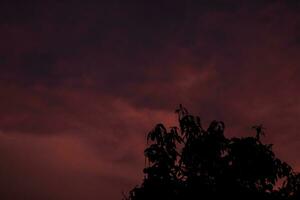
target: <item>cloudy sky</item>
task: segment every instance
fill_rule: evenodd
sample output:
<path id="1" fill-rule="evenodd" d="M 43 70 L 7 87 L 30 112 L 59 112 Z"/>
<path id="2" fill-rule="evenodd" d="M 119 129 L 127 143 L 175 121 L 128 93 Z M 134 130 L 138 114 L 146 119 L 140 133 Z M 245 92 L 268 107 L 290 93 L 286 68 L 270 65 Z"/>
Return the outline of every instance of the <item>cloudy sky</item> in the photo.
<path id="1" fill-rule="evenodd" d="M 182 0 L 158 1 L 78 1 L 53 3 L 53 1 L 4 1 L 0 3 L 0 147 L 0 197 L 4 200 L 67 200 L 94 200 L 99 199 L 116 200 L 122 198 L 122 194 L 141 182 L 143 177 L 145 135 L 157 122 L 163 122 L 168 126 L 177 125 L 174 111 L 180 102 L 193 114 L 199 115 L 206 126 L 212 119 L 223 120 L 226 124 L 228 137 L 254 135 L 250 125 L 263 123 L 266 128 L 265 142 L 275 143 L 274 150 L 279 158 L 290 163 L 295 169 L 300 170 L 300 122 L 300 13 L 300 2 L 295 0 L 253 1 L 205 1 Z"/>

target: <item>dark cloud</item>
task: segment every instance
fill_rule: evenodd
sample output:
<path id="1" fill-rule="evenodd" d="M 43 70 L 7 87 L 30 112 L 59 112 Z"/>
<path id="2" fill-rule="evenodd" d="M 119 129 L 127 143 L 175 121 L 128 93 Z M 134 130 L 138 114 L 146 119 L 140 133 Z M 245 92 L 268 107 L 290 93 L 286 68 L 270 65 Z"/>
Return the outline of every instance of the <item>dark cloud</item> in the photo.
<path id="1" fill-rule="evenodd" d="M 50 2 L 7 2 L 1 1 L 0 35 L 2 39 L 0 50 L 0 111 L 0 156 L 1 160 L 0 175 L 1 194 L 3 199 L 104 199 L 120 199 L 122 190 L 126 191 L 142 180 L 143 152 L 145 145 L 145 135 L 157 122 L 166 122 L 167 128 L 177 122 L 173 110 L 181 102 L 194 114 L 199 114 L 206 126 L 213 119 L 224 120 L 228 128 L 226 134 L 232 136 L 253 134 L 250 128 L 253 124 L 264 123 L 267 128 L 266 142 L 275 143 L 275 152 L 299 170 L 300 163 L 298 156 L 300 143 L 297 131 L 300 108 L 298 91 L 300 83 L 299 74 L 300 25 L 299 1 L 161 1 L 156 3 L 134 2 L 84 3 L 79 1 L 54 3 Z"/>

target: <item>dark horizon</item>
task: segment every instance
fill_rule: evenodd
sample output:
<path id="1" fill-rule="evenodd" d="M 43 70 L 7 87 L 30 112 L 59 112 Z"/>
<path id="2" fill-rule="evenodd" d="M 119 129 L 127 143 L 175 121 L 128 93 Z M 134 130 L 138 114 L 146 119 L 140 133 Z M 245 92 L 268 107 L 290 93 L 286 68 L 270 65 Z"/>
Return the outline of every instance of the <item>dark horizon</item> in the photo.
<path id="1" fill-rule="evenodd" d="M 225 135 L 229 137 L 255 134 L 251 129 L 252 124 L 264 124 L 266 131 L 265 141 L 274 144 L 274 151 L 279 158 L 291 164 L 295 170 L 300 171 L 300 137 L 298 133 L 300 114 L 300 66 L 300 3 L 296 1 L 200 1 L 174 1 L 147 3 L 139 1 L 100 3 L 93 2 L 85 3 L 79 1 L 55 3 L 50 1 L 36 2 L 0 1 L 0 34 L 2 39 L 0 50 L 0 84 L 2 96 L 0 106 L 0 199 L 7 200 L 29 199 L 84 200 L 104 199 L 113 200 L 122 199 L 122 192 L 128 191 L 143 179 L 145 136 L 157 123 L 162 122 L 169 126 L 177 125 L 177 118 L 174 111 L 180 102 L 194 114 L 202 117 L 206 126 L 214 119 L 224 121 L 226 125 Z"/>

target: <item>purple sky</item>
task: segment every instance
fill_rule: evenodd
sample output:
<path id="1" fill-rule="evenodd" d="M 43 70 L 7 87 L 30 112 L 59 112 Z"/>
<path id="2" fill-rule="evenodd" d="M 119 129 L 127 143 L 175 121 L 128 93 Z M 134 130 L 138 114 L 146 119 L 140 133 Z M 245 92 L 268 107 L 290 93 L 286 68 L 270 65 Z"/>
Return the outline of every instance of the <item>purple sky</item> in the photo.
<path id="1" fill-rule="evenodd" d="M 175 108 L 182 102 L 192 113 L 200 116 L 206 126 L 213 119 L 225 121 L 227 137 L 254 135 L 250 125 L 263 123 L 266 128 L 265 142 L 275 143 L 274 149 L 279 158 L 290 163 L 294 168 L 300 171 L 300 137 L 299 133 L 300 125 L 300 5 L 299 1 L 213 1 L 182 1 L 172 0 L 156 3 L 143 1 L 111 1 L 103 3 L 73 1 L 69 3 L 54 3 L 50 1 L 0 2 L 0 95 L 0 199 L 5 200 L 53 200 L 94 200 L 99 199 L 116 200 L 122 198 L 122 191 L 126 192 L 142 181 L 144 160 L 145 136 L 156 123 L 163 122 L 168 126 L 176 125 Z"/>

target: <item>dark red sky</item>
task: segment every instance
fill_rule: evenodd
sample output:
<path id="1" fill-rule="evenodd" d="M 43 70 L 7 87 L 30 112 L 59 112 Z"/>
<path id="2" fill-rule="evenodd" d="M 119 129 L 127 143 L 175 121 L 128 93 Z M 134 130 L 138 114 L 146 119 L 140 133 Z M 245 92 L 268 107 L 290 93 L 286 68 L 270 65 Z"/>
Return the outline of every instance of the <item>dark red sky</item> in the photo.
<path id="1" fill-rule="evenodd" d="M 212 119 L 223 120 L 227 126 L 226 136 L 242 136 L 254 134 L 250 128 L 252 124 L 262 123 L 267 127 L 265 140 L 275 144 L 275 151 L 280 158 L 292 164 L 295 169 L 300 170 L 300 137 L 299 133 L 300 125 L 300 1 L 214 1 L 169 1 L 146 2 L 138 1 L 111 1 L 107 3 L 85 3 L 77 1 L 56 3 L 44 1 L 0 1 L 0 89 L 1 93 L 0 104 L 0 200 L 68 200 L 121 199 L 121 193 L 142 182 L 143 154 L 145 135 L 157 122 L 164 122 L 169 126 L 174 125 L 176 117 L 173 111 L 179 103 L 183 103 L 193 114 L 200 115 L 206 126 Z"/>

